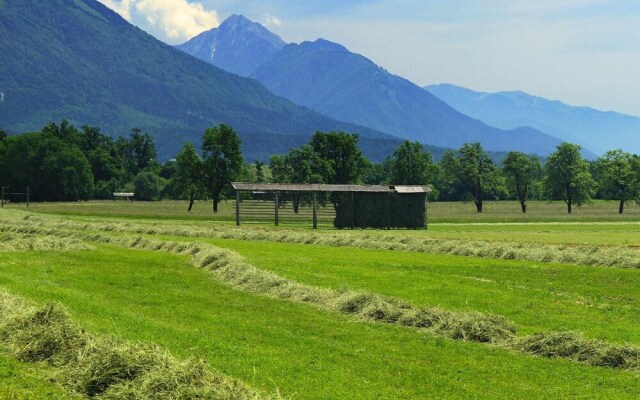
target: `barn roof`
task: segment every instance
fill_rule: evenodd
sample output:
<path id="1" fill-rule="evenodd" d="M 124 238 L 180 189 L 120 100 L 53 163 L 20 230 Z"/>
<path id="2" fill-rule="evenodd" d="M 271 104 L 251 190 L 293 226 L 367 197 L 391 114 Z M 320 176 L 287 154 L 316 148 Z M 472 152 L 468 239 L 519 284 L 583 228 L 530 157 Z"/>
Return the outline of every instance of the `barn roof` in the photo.
<path id="1" fill-rule="evenodd" d="M 329 184 L 279 183 L 253 183 L 233 182 L 232 185 L 235 190 L 246 191 L 255 191 L 272 192 L 276 191 L 323 192 L 369 192 L 386 193 L 390 192 L 405 193 L 428 193 L 432 191 L 428 185 L 422 186 L 415 185 L 411 186 L 403 185 L 388 186 L 382 185 L 359 185 L 347 184 L 343 185 Z"/>

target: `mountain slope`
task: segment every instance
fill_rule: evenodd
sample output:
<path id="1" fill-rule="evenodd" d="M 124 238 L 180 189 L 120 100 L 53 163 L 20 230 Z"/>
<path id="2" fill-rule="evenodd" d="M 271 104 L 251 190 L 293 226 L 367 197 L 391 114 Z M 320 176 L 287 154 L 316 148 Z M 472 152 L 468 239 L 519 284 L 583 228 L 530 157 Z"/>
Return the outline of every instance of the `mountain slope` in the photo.
<path id="1" fill-rule="evenodd" d="M 275 93 L 334 118 L 362 125 L 395 135 L 433 145 L 456 148 L 466 142 L 480 141 L 485 148 L 496 151 L 519 150 L 545 155 L 553 151 L 560 140 L 532 129 L 517 129 L 506 131 L 494 128 L 464 115 L 409 81 L 389 73 L 363 56 L 352 53 L 340 45 L 320 39 L 314 42 L 287 45 L 270 61 L 258 68 L 252 75 Z"/>
<path id="2" fill-rule="evenodd" d="M 232 15 L 218 27 L 202 33 L 182 44 L 175 47 L 181 50 L 225 70 L 243 76 L 248 76 L 258 67 L 273 58 L 286 44 L 282 39 L 259 24 L 255 23 L 240 15 Z"/>
<path id="3" fill-rule="evenodd" d="M 613 112 L 605 112 L 586 107 L 574 107 L 558 101 L 554 101 L 520 92 L 484 93 L 449 84 L 427 86 L 425 89 L 461 112 L 483 121 L 490 125 L 505 129 L 521 126 L 530 126 L 567 141 L 577 143 L 599 153 L 616 148 L 621 148 L 640 155 L 640 118 Z"/>
<path id="4" fill-rule="evenodd" d="M 18 132 L 39 129 L 51 120 L 58 121 L 65 118 L 78 125 L 86 124 L 99 126 L 107 133 L 127 135 L 131 128 L 137 127 L 154 135 L 162 158 L 173 157 L 186 139 L 198 143 L 205 128 L 221 122 L 234 126 L 245 137 L 245 149 L 248 154 L 253 152 L 251 138 L 260 135 L 273 135 L 268 141 L 276 142 L 284 134 L 309 136 L 317 130 L 337 129 L 360 132 L 364 136 L 389 138 L 382 133 L 333 120 L 274 95 L 258 82 L 223 71 L 161 42 L 132 25 L 95 0 L 32 0 L 0 1 L 0 91 L 4 93 L 0 106 L 0 125 L 7 130 Z M 261 146 L 260 151 L 269 151 Z"/>

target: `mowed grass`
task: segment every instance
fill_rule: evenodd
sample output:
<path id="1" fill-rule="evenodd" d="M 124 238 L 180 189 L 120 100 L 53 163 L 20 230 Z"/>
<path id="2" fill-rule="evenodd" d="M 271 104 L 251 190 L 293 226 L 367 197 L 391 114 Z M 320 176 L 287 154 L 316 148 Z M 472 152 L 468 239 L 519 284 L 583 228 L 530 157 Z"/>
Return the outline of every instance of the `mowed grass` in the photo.
<path id="1" fill-rule="evenodd" d="M 640 391 L 639 373 L 590 367 L 566 361 L 537 358 L 486 345 L 445 340 L 409 328 L 353 321 L 347 317 L 306 306 L 235 291 L 214 281 L 208 273 L 190 266 L 186 257 L 100 245 L 98 251 L 80 252 L 36 252 L 14 253 L 0 260 L 0 286 L 39 302 L 60 301 L 69 309 L 74 319 L 91 331 L 159 344 L 180 357 L 192 356 L 205 358 L 211 366 L 266 392 L 273 392 L 277 387 L 283 395 L 307 399 L 330 399 L 503 398 L 634 398 Z"/>
<path id="2" fill-rule="evenodd" d="M 0 399 L 7 400 L 30 400 L 34 399 L 69 400 L 81 398 L 69 394 L 57 384 L 50 382 L 49 378 L 51 371 L 42 365 L 31 365 L 19 362 L 7 354 L 0 352 Z"/>
<path id="3" fill-rule="evenodd" d="M 501 260 L 395 251 L 332 247 L 233 240 L 207 240 L 212 244 L 233 250 L 244 256 L 250 263 L 288 278 L 309 284 L 337 289 L 362 290 L 401 298 L 420 306 L 436 306 L 452 310 L 477 311 L 502 315 L 515 321 L 521 333 L 533 333 L 552 330 L 577 330 L 592 338 L 604 339 L 613 342 L 640 344 L 640 332 L 637 328 L 640 323 L 640 271 L 632 269 L 620 269 L 599 267 L 588 267 L 519 261 Z"/>
<path id="4" fill-rule="evenodd" d="M 634 203 L 628 204 L 623 215 L 618 215 L 618 202 L 597 200 L 591 204 L 580 207 L 574 207 L 573 214 L 568 215 L 564 202 L 530 201 L 525 215 L 520 210 L 519 203 L 514 201 L 485 201 L 483 214 L 478 214 L 473 203 L 455 202 L 431 202 L 428 207 L 428 220 L 432 223 L 543 222 L 569 222 L 640 221 L 640 207 Z M 29 211 L 52 214 L 65 215 L 95 216 L 129 218 L 152 218 L 210 221 L 225 221 L 231 223 L 235 221 L 235 202 L 232 200 L 220 202 L 218 214 L 213 214 L 211 202 L 198 201 L 191 212 L 187 212 L 188 201 L 165 200 L 157 202 L 140 202 L 110 201 L 106 201 L 96 201 L 57 203 L 31 203 Z M 16 203 L 4 205 L 8 209 L 26 210 L 25 204 Z M 289 222 L 293 226 L 311 226 L 310 217 L 308 221 Z M 248 216 L 242 216 L 243 223 L 254 224 Z M 331 226 L 331 221 L 323 221 L 323 225 Z M 264 226 L 270 223 L 261 221 Z M 282 221 L 285 226 L 287 221 Z"/>

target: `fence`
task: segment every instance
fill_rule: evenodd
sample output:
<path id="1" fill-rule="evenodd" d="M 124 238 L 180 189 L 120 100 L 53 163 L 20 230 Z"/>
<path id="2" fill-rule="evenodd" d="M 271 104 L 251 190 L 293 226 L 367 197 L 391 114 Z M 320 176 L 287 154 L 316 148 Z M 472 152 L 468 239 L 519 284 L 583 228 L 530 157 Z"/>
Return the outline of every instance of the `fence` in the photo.
<path id="1" fill-rule="evenodd" d="M 26 200 L 26 207 L 29 208 L 30 202 L 30 188 L 28 187 L 26 188 L 26 192 L 20 193 L 14 193 L 6 192 L 7 187 L 2 186 L 0 192 L 0 208 L 4 208 L 5 202 L 7 202 L 6 200 L 6 196 L 15 196 L 20 197 L 24 196 Z"/>

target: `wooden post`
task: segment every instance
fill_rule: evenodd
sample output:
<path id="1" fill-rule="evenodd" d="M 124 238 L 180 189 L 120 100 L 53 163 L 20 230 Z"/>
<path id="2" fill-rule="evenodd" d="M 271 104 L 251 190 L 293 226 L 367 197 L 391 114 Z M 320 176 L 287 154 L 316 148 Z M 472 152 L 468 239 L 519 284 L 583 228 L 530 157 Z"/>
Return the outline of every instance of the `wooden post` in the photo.
<path id="1" fill-rule="evenodd" d="M 236 225 L 239 226 L 240 224 L 240 194 L 239 190 L 236 190 Z"/>
<path id="2" fill-rule="evenodd" d="M 316 193 L 314 190 L 313 195 L 313 229 L 317 229 L 317 200 Z"/>
<path id="3" fill-rule="evenodd" d="M 29 208 L 30 200 L 30 188 L 28 187 L 27 186 L 26 197 L 27 208 Z"/>
<path id="4" fill-rule="evenodd" d="M 279 224 L 279 193 L 277 190 L 275 193 L 275 226 L 278 226 Z"/>

